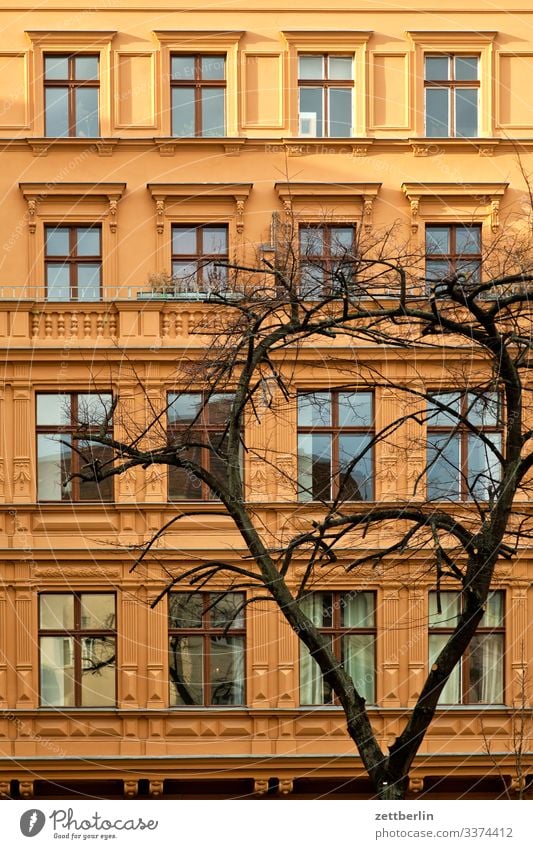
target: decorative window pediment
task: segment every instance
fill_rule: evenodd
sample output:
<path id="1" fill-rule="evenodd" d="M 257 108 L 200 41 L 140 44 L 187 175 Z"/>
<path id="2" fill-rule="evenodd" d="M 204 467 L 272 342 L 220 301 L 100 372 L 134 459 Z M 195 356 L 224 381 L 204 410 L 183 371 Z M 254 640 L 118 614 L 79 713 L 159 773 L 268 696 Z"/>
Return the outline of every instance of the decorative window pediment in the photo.
<path id="1" fill-rule="evenodd" d="M 298 214 L 304 214 L 307 220 L 321 220 L 325 217 L 340 220 L 359 218 L 363 221 L 365 229 L 370 230 L 372 226 L 373 206 L 382 184 L 354 182 L 347 183 L 303 182 L 277 182 L 274 187 L 287 215 Z"/>
<path id="2" fill-rule="evenodd" d="M 484 219 L 490 218 L 491 231 L 496 232 L 499 227 L 500 202 L 509 184 L 481 182 L 477 183 L 413 182 L 404 182 L 402 188 L 411 205 L 411 230 L 414 235 L 418 230 L 420 220 L 430 219 L 435 221 L 456 219 L 459 214 Z"/>

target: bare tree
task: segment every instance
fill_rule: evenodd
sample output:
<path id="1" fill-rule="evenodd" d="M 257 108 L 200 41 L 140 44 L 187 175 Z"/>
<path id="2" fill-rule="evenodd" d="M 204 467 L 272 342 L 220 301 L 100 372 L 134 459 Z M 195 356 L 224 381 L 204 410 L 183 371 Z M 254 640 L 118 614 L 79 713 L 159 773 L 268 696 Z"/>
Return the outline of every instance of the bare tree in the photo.
<path id="1" fill-rule="evenodd" d="M 118 396 L 98 433 L 92 425 L 89 439 L 109 453 L 85 453 L 79 478 L 99 482 L 137 467 L 168 466 L 170 476 L 199 487 L 234 522 L 243 546 L 226 559 L 198 562 L 188 568 L 173 567 L 159 547 L 166 533 L 184 517 L 203 511 L 175 506 L 175 516 L 143 546 L 134 567 L 161 557 L 168 579 L 156 602 L 173 588 L 203 589 L 224 575 L 228 592 L 247 591 L 243 607 L 265 598 L 274 602 L 314 660 L 345 713 L 347 728 L 380 799 L 404 798 L 409 773 L 447 681 L 469 645 L 485 613 L 496 563 L 514 558 L 520 545 L 529 541 L 529 520 L 514 500 L 526 488 L 533 463 L 529 373 L 531 344 L 529 291 L 533 277 L 533 258 L 528 232 L 511 225 L 490 246 L 479 265 L 466 254 L 452 266 L 425 274 L 423 258 L 394 232 L 354 234 L 325 222 L 308 228 L 296 245 L 297 221 L 275 222 L 275 245 L 264 247 L 251 265 L 221 264 L 211 291 L 205 294 L 204 345 L 197 353 L 186 351 L 175 365 L 175 392 L 164 409 L 152 409 L 148 426 L 137 430 L 125 419 Z M 441 585 L 458 590 L 461 608 L 398 738 L 383 752 L 373 731 L 362 690 L 338 661 L 309 611 L 308 597 L 325 567 L 343 576 L 380 563 L 388 576 L 416 552 L 433 577 L 439 614 Z M 255 441 L 251 424 L 265 416 L 280 423 L 297 404 L 312 429 L 319 426 L 326 393 L 297 393 L 300 363 L 312 360 L 315 383 L 343 394 L 344 416 L 360 417 L 362 437 L 340 452 L 333 468 L 327 456 L 301 456 L 298 482 L 273 448 Z M 253 460 L 276 471 L 293 488 L 296 519 L 276 533 L 263 523 L 261 510 L 248 498 L 242 468 Z M 396 451 L 397 463 L 410 463 L 410 489 L 377 502 L 372 487 L 372 457 Z M 388 392 L 395 400 L 395 416 L 377 426 L 349 398 L 365 389 Z M 120 440 L 107 434 L 112 414 L 126 436 Z M 87 427 L 80 421 L 79 438 L 87 437 Z M 321 244 L 327 232 L 328 252 Z M 217 425 L 206 427 L 207 415 Z"/>

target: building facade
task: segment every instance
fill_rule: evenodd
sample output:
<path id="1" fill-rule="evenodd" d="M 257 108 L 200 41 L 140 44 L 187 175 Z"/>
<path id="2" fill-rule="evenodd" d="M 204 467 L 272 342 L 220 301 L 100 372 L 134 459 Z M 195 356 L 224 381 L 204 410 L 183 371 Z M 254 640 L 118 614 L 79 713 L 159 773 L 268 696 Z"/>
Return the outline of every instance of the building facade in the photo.
<path id="1" fill-rule="evenodd" d="M 205 265 L 206 258 L 253 265 L 259 245 L 268 252 L 273 222 L 296 215 L 301 243 L 321 237 L 316 256 L 331 258 L 333 241 L 394 223 L 426 255 L 428 273 L 467 255 L 472 263 L 512 214 L 530 205 L 525 178 L 533 151 L 533 110 L 528 83 L 533 67 L 533 14 L 526 0 L 499 11 L 483 0 L 442 4 L 438 11 L 421 0 L 410 0 L 408 12 L 385 2 L 339 2 L 327 10 L 311 0 L 273 8 L 246 0 L 223 6 L 121 3 L 59 1 L 51 11 L 14 0 L 0 15 L 0 244 L 0 343 L 3 348 L 0 389 L 0 792 L 4 797 L 123 796 L 370 796 L 371 789 L 335 704 L 300 653 L 297 638 L 270 604 L 259 602 L 225 630 L 225 614 L 202 593 L 193 621 L 182 614 L 178 593 L 150 608 L 163 583 L 155 564 L 131 573 L 132 551 L 176 513 L 176 500 L 198 508 L 166 541 L 175 564 L 220 557 L 243 544 L 207 494 L 161 469 L 134 470 L 98 491 L 76 480 L 63 488 L 62 475 L 76 469 L 77 455 L 68 444 L 81 406 L 94 404 L 97 427 L 113 394 L 121 395 L 137 424 L 148 414 L 138 381 L 156 411 L 173 402 L 176 362 L 184 353 L 200 361 L 208 341 L 200 329 L 210 306 L 193 295 L 225 282 Z M 523 683 L 532 651 L 532 562 L 527 550 L 511 565 L 498 567 L 490 611 L 491 670 L 458 670 L 414 764 L 410 792 L 443 797 L 500 795 L 517 788 L 517 766 L 511 749 L 518 708 L 530 705 Z M 434 584 L 415 559 L 385 577 L 377 569 L 317 583 L 313 615 L 339 644 L 356 636 L 362 649 L 358 661 L 375 729 L 384 745 L 396 736 L 425 679 L 430 655 L 447 627 L 435 606 Z M 256 438 L 269 441 L 284 475 L 274 476 L 247 457 L 247 495 L 266 525 L 276 529 L 313 509 L 289 481 L 298 477 L 297 435 L 305 442 L 307 418 L 291 408 L 281 422 L 261 422 Z M 364 500 L 391 501 L 413 484 L 420 460 L 378 452 L 364 475 Z M 323 391 L 333 419 L 339 421 L 341 373 L 317 387 L 316 353 L 298 356 L 293 370 L 298 389 Z M 394 395 L 377 388 L 362 433 L 394 417 Z M 191 274 L 196 283 L 172 298 L 164 287 L 170 274 Z M 393 374 L 395 353 L 374 350 L 369 356 Z M 185 691 L 176 664 L 187 661 L 193 686 Z M 430 382 L 439 367 L 430 358 L 419 367 Z M 452 612 L 457 600 L 450 590 L 445 603 Z"/>

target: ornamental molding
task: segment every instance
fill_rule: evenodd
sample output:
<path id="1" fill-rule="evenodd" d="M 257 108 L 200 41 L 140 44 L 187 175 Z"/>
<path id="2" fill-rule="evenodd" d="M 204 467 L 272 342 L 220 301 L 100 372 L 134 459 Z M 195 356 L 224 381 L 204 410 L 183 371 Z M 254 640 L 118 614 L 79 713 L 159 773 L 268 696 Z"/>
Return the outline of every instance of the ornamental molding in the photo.
<path id="1" fill-rule="evenodd" d="M 422 201 L 441 201 L 445 207 L 450 200 L 461 201 L 468 201 L 472 206 L 472 213 L 478 212 L 480 207 L 489 208 L 487 212 L 490 216 L 491 230 L 497 232 L 500 225 L 499 216 L 500 202 L 510 183 L 450 183 L 440 182 L 408 183 L 404 182 L 401 187 L 410 203 L 411 211 L 411 230 L 414 235 L 418 231 L 419 223 L 420 206 Z M 483 214 L 487 214 L 486 210 Z"/>

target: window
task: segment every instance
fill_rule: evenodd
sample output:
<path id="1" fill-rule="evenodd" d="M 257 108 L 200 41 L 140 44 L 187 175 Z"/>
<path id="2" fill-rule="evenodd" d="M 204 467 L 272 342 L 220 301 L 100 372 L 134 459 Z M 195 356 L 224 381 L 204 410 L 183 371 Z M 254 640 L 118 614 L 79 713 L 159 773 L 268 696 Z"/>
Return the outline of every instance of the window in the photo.
<path id="1" fill-rule="evenodd" d="M 53 138 L 68 137 L 85 137 L 94 138 L 99 136 L 99 111 L 98 107 L 99 87 L 99 60 L 97 55 L 64 55 L 52 54 L 44 56 L 45 135 Z"/>
<path id="2" fill-rule="evenodd" d="M 180 452 L 180 456 L 195 462 L 211 472 L 214 477 L 222 483 L 226 482 L 228 473 L 227 456 L 227 427 L 234 397 L 232 393 L 216 393 L 208 397 L 200 393 L 170 393 L 168 397 L 168 443 L 189 446 Z M 216 496 L 210 491 L 209 487 L 186 469 L 169 466 L 169 499 L 174 500 L 216 500 Z"/>
<path id="3" fill-rule="evenodd" d="M 463 283 L 466 287 L 475 285 L 480 283 L 481 262 L 481 224 L 427 224 L 425 230 L 425 244 L 426 282 L 429 289 L 434 289 L 436 294 L 439 294 L 438 282 L 457 276 L 459 282 Z"/>
<path id="4" fill-rule="evenodd" d="M 470 499 L 489 500 L 498 488 L 501 470 L 499 457 L 502 446 L 502 429 L 500 395 L 494 391 L 481 394 L 473 392 L 433 392 L 434 402 L 428 402 L 427 433 L 428 448 L 427 459 L 427 496 L 429 500 L 466 500 Z"/>
<path id="5" fill-rule="evenodd" d="M 429 137 L 476 137 L 478 133 L 479 56 L 445 55 L 425 55 L 425 134 Z"/>
<path id="6" fill-rule="evenodd" d="M 112 425 L 111 418 L 112 398 L 110 394 L 60 393 L 56 394 L 38 393 L 36 400 L 38 484 L 38 501 L 113 501 L 112 477 L 98 483 L 94 481 L 85 482 L 76 477 L 65 484 L 67 476 L 83 470 L 84 465 L 95 464 L 104 469 L 109 468 L 112 463 L 113 453 L 112 449 L 91 442 L 91 435 L 100 434 L 103 428 L 112 437 Z M 82 435 L 75 439 L 74 434 Z"/>
<path id="7" fill-rule="evenodd" d="M 245 620 L 242 607 L 246 597 L 241 593 L 170 593 L 169 598 L 169 635 L 170 655 L 169 659 L 170 701 L 172 706 L 197 705 L 243 705 L 245 696 L 244 689 L 244 675 Z"/>
<path id="8" fill-rule="evenodd" d="M 101 252 L 101 229 L 99 225 L 89 225 L 61 226 L 50 225 L 45 227 L 45 263 L 47 298 L 51 301 L 98 301 L 101 296 L 102 257 Z"/>
<path id="9" fill-rule="evenodd" d="M 180 291 L 203 292 L 217 291 L 227 282 L 227 268 L 215 264 L 228 262 L 228 226 L 224 224 L 198 224 L 180 225 L 174 224 L 172 228 L 172 268 L 173 276 Z"/>
<path id="10" fill-rule="evenodd" d="M 78 593 L 44 593 L 39 596 L 40 693 L 42 706 L 70 707 L 91 706 L 97 707 L 114 706 L 116 698 L 116 638 L 115 595 L 106 593 L 82 592 Z"/>
<path id="11" fill-rule="evenodd" d="M 504 704 L 504 593 L 500 591 L 489 592 L 486 611 L 475 635 L 460 662 L 452 672 L 439 699 L 439 704 Z M 429 664 L 433 663 L 448 640 L 456 625 L 461 611 L 461 601 L 459 592 L 447 591 L 440 593 L 440 613 L 438 609 L 438 597 L 435 591 L 429 593 Z"/>
<path id="12" fill-rule="evenodd" d="M 302 600 L 302 608 L 304 612 L 330 643 L 334 655 L 352 679 L 359 693 L 370 703 L 375 703 L 375 647 L 376 639 L 375 616 L 375 597 L 373 592 L 313 592 Z M 300 658 L 300 701 L 302 705 L 334 703 L 334 695 L 329 686 L 323 679 L 318 665 L 302 643 Z"/>
<path id="13" fill-rule="evenodd" d="M 301 266 L 300 286 L 302 295 L 313 298 L 344 292 L 351 279 L 353 270 L 355 227 L 350 225 L 300 225 L 299 230 L 299 246 Z"/>
<path id="14" fill-rule="evenodd" d="M 226 84 L 225 55 L 195 55 L 172 55 L 171 60 L 171 95 L 172 135 L 179 137 L 220 137 L 225 135 L 225 94 Z"/>
<path id="15" fill-rule="evenodd" d="M 347 55 L 311 54 L 299 54 L 298 59 L 299 119 L 299 134 L 303 136 L 324 137 L 348 137 L 352 135 L 353 117 L 353 58 Z"/>
<path id="16" fill-rule="evenodd" d="M 373 436 L 373 405 L 372 392 L 318 391 L 298 394 L 298 484 L 300 501 L 329 501 L 333 499 L 370 501 L 373 496 L 373 466 L 371 441 Z"/>

